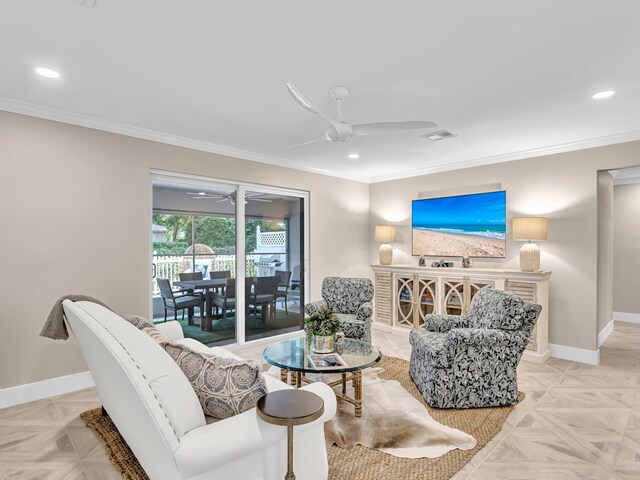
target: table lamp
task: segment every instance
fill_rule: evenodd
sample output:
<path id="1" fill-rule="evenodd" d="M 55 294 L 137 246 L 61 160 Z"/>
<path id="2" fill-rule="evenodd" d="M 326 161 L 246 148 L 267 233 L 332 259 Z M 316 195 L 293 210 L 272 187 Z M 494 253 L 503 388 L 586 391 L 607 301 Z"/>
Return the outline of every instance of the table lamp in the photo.
<path id="1" fill-rule="evenodd" d="M 396 241 L 396 227 L 388 225 L 375 226 L 375 241 L 382 243 L 379 249 L 379 261 L 380 265 L 389 265 L 392 263 L 393 251 L 389 243 Z"/>
<path id="2" fill-rule="evenodd" d="M 522 217 L 513 219 L 513 234 L 512 232 L 513 241 L 523 241 L 527 242 L 522 247 L 519 254 L 520 260 L 520 267 L 522 271 L 532 272 L 540 269 L 540 251 L 537 245 L 531 241 L 543 241 L 547 239 L 547 231 L 548 219 L 544 217 Z"/>

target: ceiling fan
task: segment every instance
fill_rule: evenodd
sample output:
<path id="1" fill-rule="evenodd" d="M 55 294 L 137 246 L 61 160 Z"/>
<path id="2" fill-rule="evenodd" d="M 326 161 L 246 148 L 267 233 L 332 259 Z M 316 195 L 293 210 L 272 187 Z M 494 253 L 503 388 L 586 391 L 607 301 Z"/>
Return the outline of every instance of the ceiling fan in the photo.
<path id="1" fill-rule="evenodd" d="M 187 192 L 188 195 L 192 195 L 192 199 L 217 199 L 215 203 L 219 203 L 229 201 L 231 205 L 235 205 L 236 201 L 236 193 L 235 191 L 228 194 L 220 194 L 201 192 Z M 259 198 L 265 194 L 257 193 L 250 193 L 245 195 L 245 205 L 248 201 L 265 202 L 272 202 L 272 200 L 265 198 Z"/>
<path id="2" fill-rule="evenodd" d="M 349 140 L 355 136 L 362 136 L 410 130 L 432 128 L 438 126 L 434 123 L 429 121 L 377 122 L 373 123 L 350 125 L 344 119 L 341 105 L 343 100 L 347 97 L 349 90 L 345 87 L 334 87 L 329 90 L 330 95 L 337 104 L 337 111 L 335 120 L 329 117 L 320 111 L 314 106 L 292 85 L 289 81 L 286 85 L 289 92 L 296 102 L 304 108 L 312 113 L 317 114 L 324 118 L 330 125 L 325 131 L 322 138 L 286 147 L 290 148 L 312 143 L 319 141 L 323 139 L 330 142 L 344 142 Z"/>

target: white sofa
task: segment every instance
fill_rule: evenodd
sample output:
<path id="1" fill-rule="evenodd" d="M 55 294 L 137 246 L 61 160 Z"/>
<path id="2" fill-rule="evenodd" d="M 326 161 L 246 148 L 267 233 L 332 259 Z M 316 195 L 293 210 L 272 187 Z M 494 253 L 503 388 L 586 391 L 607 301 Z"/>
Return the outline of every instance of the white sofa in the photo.
<path id="1" fill-rule="evenodd" d="M 203 479 L 229 480 L 258 479 L 283 479 L 286 472 L 286 428 L 265 423 L 257 417 L 255 408 L 230 418 L 207 424 L 199 402 L 188 380 L 170 356 L 149 336 L 102 306 L 89 302 L 71 302 L 67 300 L 63 304 L 68 328 L 78 342 L 95 381 L 102 404 L 143 467 L 152 480 Z M 328 467 L 323 424 L 335 415 L 336 399 L 332 390 L 325 384 L 315 383 L 302 388 L 322 396 L 326 410 L 321 418 L 310 424 L 294 428 L 294 470 L 298 479 L 327 479 Z M 179 322 L 168 322 L 157 326 L 167 335 L 193 349 L 226 357 L 239 358 L 226 349 L 218 347 L 210 348 L 192 339 L 185 339 Z M 293 388 L 267 374 L 266 379 L 268 391 Z"/>

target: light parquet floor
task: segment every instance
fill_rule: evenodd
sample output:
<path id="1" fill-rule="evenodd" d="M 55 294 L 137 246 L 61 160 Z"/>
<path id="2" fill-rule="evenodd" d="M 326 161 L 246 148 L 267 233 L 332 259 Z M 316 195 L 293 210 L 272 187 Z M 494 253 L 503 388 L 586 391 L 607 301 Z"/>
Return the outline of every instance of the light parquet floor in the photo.
<path id="1" fill-rule="evenodd" d="M 597 479 L 607 480 L 640 479 L 640 325 L 616 322 L 614 331 L 601 348 L 601 364 L 597 367 L 553 358 L 541 365 L 522 361 L 518 369 L 519 388 L 526 393 L 526 399 L 516 407 L 499 434 L 455 476 L 454 480 Z M 0 479 L 6 479 L 97 480 L 120 479 L 97 439 L 78 417 L 79 412 L 100 405 L 94 388 L 0 410 Z M 386 354 L 408 359 L 410 351 L 407 338 L 374 331 L 374 342 Z M 264 346 L 236 350 L 242 357 L 260 359 Z"/>

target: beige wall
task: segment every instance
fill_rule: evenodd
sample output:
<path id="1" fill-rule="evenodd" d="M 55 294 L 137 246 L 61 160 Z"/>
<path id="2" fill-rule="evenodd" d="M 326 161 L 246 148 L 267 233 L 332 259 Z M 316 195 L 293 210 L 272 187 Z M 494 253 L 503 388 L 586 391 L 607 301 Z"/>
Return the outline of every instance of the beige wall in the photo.
<path id="1" fill-rule="evenodd" d="M 601 332 L 613 319 L 613 206 L 613 179 L 607 170 L 598 172 L 597 187 L 598 229 L 597 236 L 598 243 L 597 254 L 597 331 Z"/>
<path id="2" fill-rule="evenodd" d="M 507 258 L 503 260 L 474 260 L 474 265 L 501 268 L 519 268 L 518 253 L 522 243 L 511 241 L 511 219 L 516 216 L 540 215 L 549 217 L 548 241 L 540 243 L 542 269 L 553 271 L 550 286 L 549 339 L 551 343 L 591 350 L 597 349 L 597 171 L 636 165 L 640 156 L 640 142 L 628 143 L 441 173 L 373 184 L 370 189 L 371 224 L 399 224 L 398 241 L 394 245 L 394 264 L 417 264 L 417 258 L 411 256 L 410 235 L 411 200 L 417 198 L 419 192 L 470 187 L 499 182 L 507 192 Z M 370 261 L 377 264 L 378 246 L 370 233 Z"/>
<path id="3" fill-rule="evenodd" d="M 640 184 L 630 184 L 614 186 L 614 270 L 614 283 L 613 311 L 618 312 L 640 314 L 639 276 L 640 268 Z"/>
<path id="4" fill-rule="evenodd" d="M 119 312 L 148 314 L 150 276 L 150 168 L 306 190 L 310 192 L 310 237 L 311 298 L 318 298 L 322 278 L 328 275 L 368 275 L 369 185 L 361 183 L 176 147 L 4 112 L 0 112 L 0 207 L 3 229 L 0 239 L 2 263 L 0 358 L 0 389 L 87 370 L 78 349 L 72 342 L 48 340 L 37 335 L 55 299 L 67 293 L 84 293 L 100 298 Z"/>

